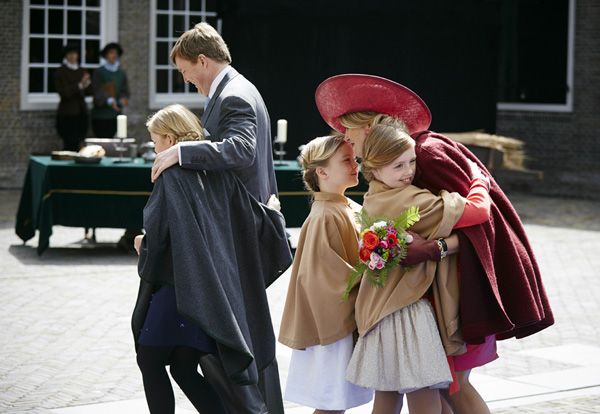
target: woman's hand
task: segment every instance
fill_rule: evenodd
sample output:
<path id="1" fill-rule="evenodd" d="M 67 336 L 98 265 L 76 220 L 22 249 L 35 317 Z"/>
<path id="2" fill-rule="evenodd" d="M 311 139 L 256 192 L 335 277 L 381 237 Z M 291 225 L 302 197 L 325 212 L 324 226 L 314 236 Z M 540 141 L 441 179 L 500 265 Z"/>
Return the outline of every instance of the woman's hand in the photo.
<path id="1" fill-rule="evenodd" d="M 139 235 L 135 237 L 134 242 L 134 247 L 138 255 L 140 254 L 140 251 L 141 245 L 144 235 Z"/>
<path id="2" fill-rule="evenodd" d="M 488 190 L 490 186 L 490 178 L 483 174 L 483 173 L 479 167 L 474 161 L 468 160 L 467 160 L 470 170 L 472 180 L 476 179 L 480 179 L 486 182 L 488 186 Z"/>

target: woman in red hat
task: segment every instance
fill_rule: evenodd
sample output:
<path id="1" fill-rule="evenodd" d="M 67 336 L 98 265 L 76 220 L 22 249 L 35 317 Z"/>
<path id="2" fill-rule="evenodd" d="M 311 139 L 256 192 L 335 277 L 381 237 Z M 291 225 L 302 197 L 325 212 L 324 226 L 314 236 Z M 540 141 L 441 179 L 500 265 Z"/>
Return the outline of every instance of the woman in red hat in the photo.
<path id="1" fill-rule="evenodd" d="M 470 187 L 469 161 L 475 162 L 491 180 L 491 219 L 480 225 L 468 227 L 456 232 L 460 240 L 460 284 L 461 332 L 468 345 L 468 353 L 456 359 L 455 366 L 460 384 L 460 391 L 449 398 L 455 413 L 490 413 L 485 402 L 469 382 L 470 369 L 489 362 L 497 357 L 495 351 L 495 339 L 520 338 L 533 334 L 553 324 L 553 318 L 537 264 L 521 222 L 510 202 L 486 169 L 468 149 L 444 136 L 427 130 L 431 122 L 431 115 L 425 103 L 411 90 L 390 80 L 370 75 L 348 74 L 331 77 L 324 81 L 316 90 L 316 103 L 323 118 L 332 128 L 344 133 L 353 144 L 357 156 L 362 156 L 364 140 L 370 127 L 383 121 L 388 122 L 392 118 L 403 123 L 408 133 L 415 139 L 416 169 L 414 184 L 436 194 L 443 189 L 466 195 Z M 418 249 L 413 243 L 408 255 L 427 258 L 436 247 L 433 241 L 420 241 Z"/>

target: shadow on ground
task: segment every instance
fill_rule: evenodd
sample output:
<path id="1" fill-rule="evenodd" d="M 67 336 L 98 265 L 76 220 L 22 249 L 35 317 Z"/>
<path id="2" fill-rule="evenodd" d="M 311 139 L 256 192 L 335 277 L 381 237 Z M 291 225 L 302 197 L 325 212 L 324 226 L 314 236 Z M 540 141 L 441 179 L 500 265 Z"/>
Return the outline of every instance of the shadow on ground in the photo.
<path id="1" fill-rule="evenodd" d="M 77 265 L 100 265 L 108 263 L 112 265 L 137 265 L 137 255 L 124 252 L 116 247 L 115 243 L 101 243 L 92 248 L 83 248 L 79 246 L 67 246 L 53 247 L 48 249 L 39 257 L 36 246 L 32 245 L 14 244 L 9 246 L 8 250 L 11 255 L 20 262 L 26 265 L 66 265 L 70 266 Z"/>

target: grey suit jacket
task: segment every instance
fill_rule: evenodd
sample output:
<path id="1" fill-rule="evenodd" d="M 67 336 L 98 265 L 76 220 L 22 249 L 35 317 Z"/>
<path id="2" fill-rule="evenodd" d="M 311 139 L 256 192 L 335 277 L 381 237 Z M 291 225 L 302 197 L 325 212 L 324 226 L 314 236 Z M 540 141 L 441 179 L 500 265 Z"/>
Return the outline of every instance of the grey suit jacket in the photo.
<path id="1" fill-rule="evenodd" d="M 269 116 L 264 101 L 255 86 L 232 68 L 219 84 L 202 117 L 203 126 L 210 134 L 205 141 L 184 142 L 181 148 L 181 164 L 183 168 L 207 170 L 232 170 L 241 180 L 249 192 L 261 202 L 266 203 L 271 194 L 277 194 L 277 187 L 273 165 L 272 146 Z"/>

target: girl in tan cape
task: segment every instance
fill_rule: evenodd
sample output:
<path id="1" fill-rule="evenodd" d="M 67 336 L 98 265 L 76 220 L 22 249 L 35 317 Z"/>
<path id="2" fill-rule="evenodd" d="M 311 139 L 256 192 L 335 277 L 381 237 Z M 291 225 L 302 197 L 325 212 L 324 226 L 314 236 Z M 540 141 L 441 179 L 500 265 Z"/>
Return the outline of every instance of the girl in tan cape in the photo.
<path id="1" fill-rule="evenodd" d="M 352 384 L 345 380 L 346 369 L 353 350 L 353 333 L 356 329 L 354 306 L 358 285 L 351 293 L 348 301 L 343 302 L 341 298 L 346 286 L 348 276 L 352 268 L 358 261 L 358 237 L 354 214 L 362 207 L 343 195 L 346 189 L 358 185 L 358 167 L 352 147 L 342 135 L 316 138 L 307 144 L 301 155 L 304 183 L 314 198 L 310 213 L 302 227 L 296 252 L 279 334 L 279 341 L 293 349 L 284 399 L 314 408 L 316 413 L 342 413 L 347 409 L 367 403 L 372 399 L 372 391 Z"/>
<path id="2" fill-rule="evenodd" d="M 385 286 L 378 288 L 366 282 L 361 283 L 355 304 L 355 311 L 359 338 L 347 371 L 347 379 L 354 384 L 376 390 L 373 414 L 399 413 L 402 403 L 402 394 L 406 393 L 411 414 L 440 413 L 442 407 L 438 389 L 447 387 L 453 381 L 446 356 L 465 352 L 465 345 L 459 333 L 457 264 L 455 256 L 443 257 L 458 250 L 456 239 L 448 239 L 448 246 L 443 238 L 449 236 L 453 228 L 478 224 L 488 219 L 490 202 L 488 192 L 489 184 L 474 163 L 472 167 L 472 181 L 469 193 L 465 199 L 457 193 L 442 191 L 436 195 L 412 185 L 415 172 L 416 159 L 413 140 L 398 124 L 376 124 L 370 130 L 364 142 L 362 171 L 370 186 L 362 205 L 370 216 L 393 218 L 398 216 L 408 207 L 415 206 L 419 208 L 421 219 L 410 229 L 428 239 L 438 239 L 442 259 L 439 263 L 430 261 L 409 267 L 400 266 L 390 271 Z M 430 291 L 436 304 L 435 311 L 429 301 L 422 297 Z"/>

